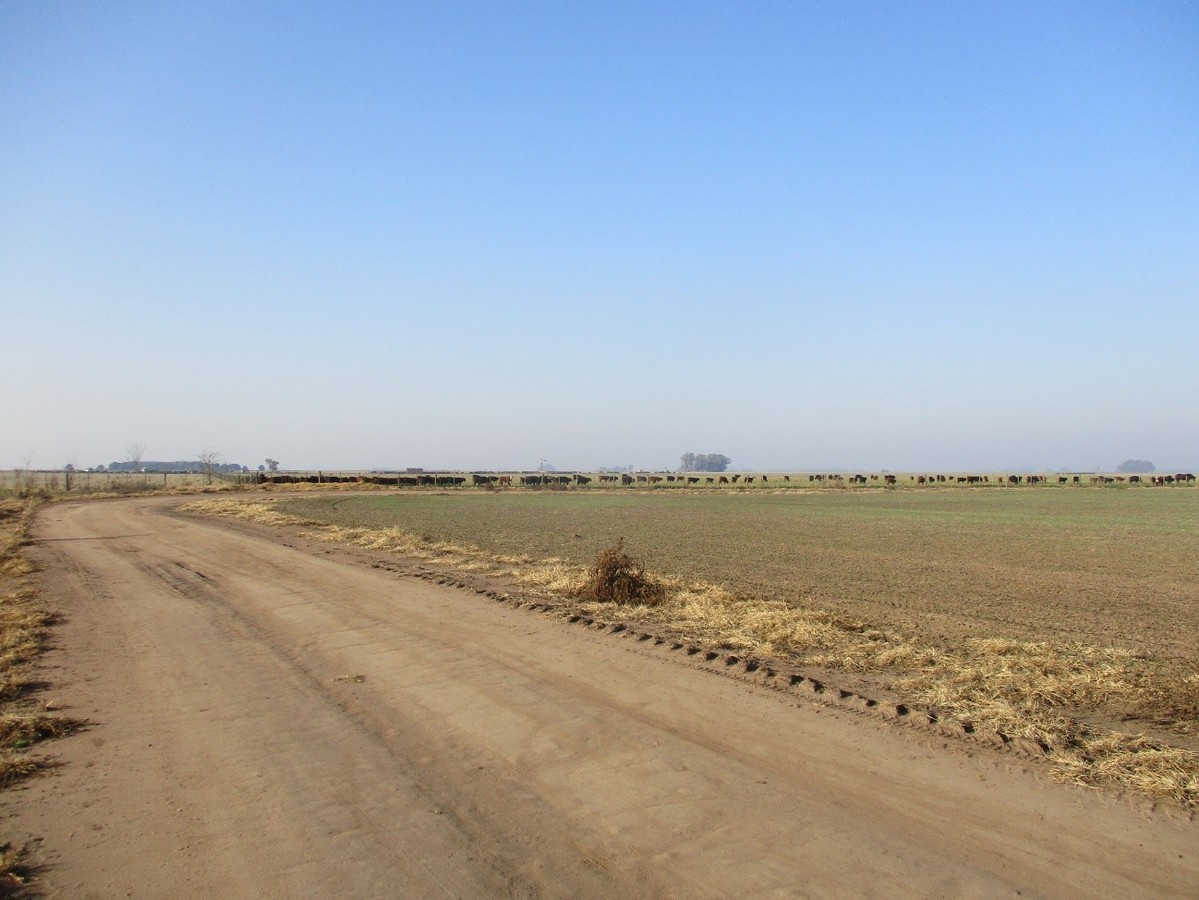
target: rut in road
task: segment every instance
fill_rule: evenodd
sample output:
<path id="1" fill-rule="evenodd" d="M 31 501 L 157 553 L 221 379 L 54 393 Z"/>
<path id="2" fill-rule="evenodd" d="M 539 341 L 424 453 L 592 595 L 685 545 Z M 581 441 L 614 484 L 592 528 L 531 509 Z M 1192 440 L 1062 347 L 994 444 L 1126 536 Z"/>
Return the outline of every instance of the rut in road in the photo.
<path id="1" fill-rule="evenodd" d="M 560 624 L 547 617 L 358 563 L 365 555 L 283 546 L 269 532 L 170 513 L 178 498 L 59 505 L 45 511 L 36 534 L 48 594 L 68 616 L 49 661 L 60 702 L 97 724 L 58 743 L 65 768 L 2 801 L 11 827 L 42 838 L 45 892 L 153 895 L 198 891 L 245 897 L 327 893 L 349 896 L 734 896 L 1079 894 L 1192 895 L 1199 886 L 1194 825 L 1145 816 L 1093 793 L 1043 784 L 1004 761 L 943 752 L 932 740 L 689 667 L 639 644 Z"/>

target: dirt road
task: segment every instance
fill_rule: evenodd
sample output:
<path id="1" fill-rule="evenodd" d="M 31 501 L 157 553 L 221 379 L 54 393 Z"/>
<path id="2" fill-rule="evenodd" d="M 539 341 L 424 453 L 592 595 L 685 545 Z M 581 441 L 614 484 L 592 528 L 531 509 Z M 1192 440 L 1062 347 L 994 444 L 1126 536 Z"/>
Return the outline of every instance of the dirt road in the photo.
<path id="1" fill-rule="evenodd" d="M 47 896 L 402 897 L 450 896 L 687 897 L 808 896 L 1194 896 L 1199 890 L 1199 835 L 1194 824 L 1147 815 L 1101 795 L 1046 783 L 1008 756 L 943 748 L 932 736 L 819 706 L 703 670 L 639 644 L 369 565 L 365 554 L 312 546 L 259 529 L 172 513 L 177 498 L 57 505 L 43 511 L 36 532 L 47 597 L 68 616 L 47 659 L 53 698 L 72 714 L 93 720 L 92 728 L 50 746 L 66 765 L 1 797 L 5 839 L 38 837 L 39 886 Z"/>

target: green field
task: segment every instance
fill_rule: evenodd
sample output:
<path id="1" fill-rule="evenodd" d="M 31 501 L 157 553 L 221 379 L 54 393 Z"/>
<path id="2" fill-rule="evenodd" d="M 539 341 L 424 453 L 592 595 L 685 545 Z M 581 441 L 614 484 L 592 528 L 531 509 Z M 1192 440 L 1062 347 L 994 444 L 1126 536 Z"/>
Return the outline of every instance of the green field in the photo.
<path id="1" fill-rule="evenodd" d="M 743 595 L 825 610 L 918 637 L 924 644 L 951 645 L 970 637 L 1071 641 L 1146 650 L 1162 661 L 1194 662 L 1199 631 L 1199 489 L 1016 489 L 970 491 L 804 491 L 788 493 L 523 492 L 417 493 L 295 499 L 280 503 L 279 510 L 329 524 L 397 528 L 432 539 L 477 546 L 488 552 L 559 558 L 583 566 L 622 536 L 631 551 L 646 558 L 654 571 L 717 584 Z"/>

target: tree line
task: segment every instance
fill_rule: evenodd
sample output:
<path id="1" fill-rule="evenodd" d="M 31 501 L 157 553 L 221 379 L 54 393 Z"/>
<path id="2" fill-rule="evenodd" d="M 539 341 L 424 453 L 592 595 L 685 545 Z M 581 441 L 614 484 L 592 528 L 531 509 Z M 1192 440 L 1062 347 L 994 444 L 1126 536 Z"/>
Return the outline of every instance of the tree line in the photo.
<path id="1" fill-rule="evenodd" d="M 708 454 L 699 454 L 688 452 L 682 455 L 680 459 L 680 471 L 687 472 L 723 472 L 727 470 L 731 462 L 730 458 L 723 454 L 714 453 Z"/>

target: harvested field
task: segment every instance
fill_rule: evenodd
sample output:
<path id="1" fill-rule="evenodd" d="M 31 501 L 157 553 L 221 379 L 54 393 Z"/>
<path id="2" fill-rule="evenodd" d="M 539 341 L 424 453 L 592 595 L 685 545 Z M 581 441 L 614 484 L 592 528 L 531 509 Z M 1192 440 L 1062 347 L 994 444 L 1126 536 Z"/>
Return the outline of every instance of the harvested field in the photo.
<path id="1" fill-rule="evenodd" d="M 942 645 L 998 636 L 1025 641 L 1059 640 L 1109 644 L 1170 659 L 1195 660 L 1199 610 L 1199 491 L 1049 491 L 1031 489 L 996 491 L 746 494 L 495 493 L 304 498 L 281 503 L 278 510 L 331 526 L 399 529 L 430 541 L 473 546 L 488 553 L 558 559 L 584 567 L 620 538 L 656 572 L 716 584 L 738 594 L 812 607 L 921 635 L 923 642 Z"/>
<path id="2" fill-rule="evenodd" d="M 959 492 L 770 495 L 463 494 L 312 497 L 235 508 L 229 500 L 199 506 L 279 524 L 308 523 L 315 537 L 435 559 L 447 566 L 506 575 L 533 591 L 608 618 L 651 623 L 705 644 L 850 674 L 882 692 L 976 731 L 1027 739 L 1046 749 L 1061 780 L 1109 784 L 1193 806 L 1199 803 L 1199 672 L 1192 641 L 1198 630 L 1199 494 L 1098 491 L 1048 494 L 1020 490 L 971 494 Z M 667 598 L 651 607 L 598 603 L 582 597 L 588 566 L 621 538 L 666 584 Z"/>

